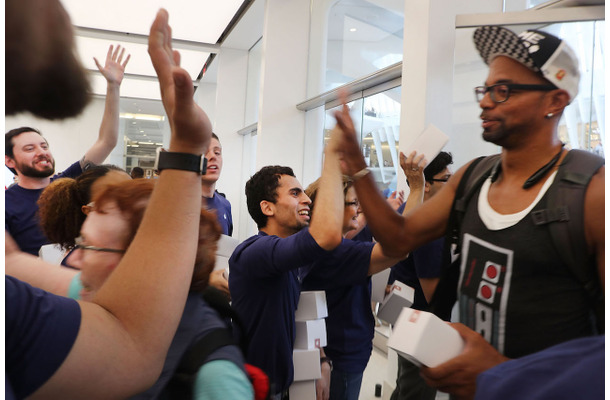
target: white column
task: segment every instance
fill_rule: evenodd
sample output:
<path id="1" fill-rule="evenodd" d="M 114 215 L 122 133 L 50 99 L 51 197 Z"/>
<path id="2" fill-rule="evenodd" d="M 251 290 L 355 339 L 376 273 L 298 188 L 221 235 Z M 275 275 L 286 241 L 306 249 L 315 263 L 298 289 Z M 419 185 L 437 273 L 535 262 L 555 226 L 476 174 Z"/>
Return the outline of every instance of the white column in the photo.
<path id="1" fill-rule="evenodd" d="M 248 55 L 248 51 L 222 48 L 217 57 L 218 66 L 215 108 L 214 112 L 213 129 L 220 139 L 223 149 L 223 169 L 219 180 L 216 186 L 217 190 L 226 194 L 227 199 L 231 202 L 234 228 L 233 236 L 238 238 L 240 227 L 240 212 L 247 212 L 241 174 L 243 138 L 237 134 L 238 130 L 244 127 Z"/>
<path id="2" fill-rule="evenodd" d="M 455 9 L 452 1 L 427 0 L 405 1 L 405 10 L 403 51 L 400 135 L 400 143 L 409 143 L 421 133 L 430 122 L 447 134 L 451 133 L 451 118 L 453 75 L 453 56 L 455 37 Z M 398 189 L 408 191 L 403 173 L 399 170 Z"/>
<path id="3" fill-rule="evenodd" d="M 308 55 L 309 47 L 310 1 L 267 0 L 265 11 L 265 22 L 263 34 L 263 60 L 260 92 L 256 165 L 258 169 L 263 166 L 273 164 L 289 166 L 293 168 L 297 178 L 301 179 L 303 172 L 303 154 L 305 127 L 305 113 L 296 109 L 296 104 L 306 99 Z"/>

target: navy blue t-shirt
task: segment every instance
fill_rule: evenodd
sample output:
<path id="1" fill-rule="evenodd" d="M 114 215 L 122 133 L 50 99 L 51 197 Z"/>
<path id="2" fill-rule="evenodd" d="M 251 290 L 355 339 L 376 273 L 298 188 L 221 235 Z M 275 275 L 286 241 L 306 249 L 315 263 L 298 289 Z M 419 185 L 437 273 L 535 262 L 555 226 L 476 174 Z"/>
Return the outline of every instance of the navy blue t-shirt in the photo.
<path id="1" fill-rule="evenodd" d="M 51 294 L 9 276 L 5 276 L 6 314 L 5 318 L 6 348 L 6 392 L 10 397 L 11 393 L 18 399 L 25 398 L 37 390 L 54 374 L 64 361 L 76 340 L 81 321 L 81 312 L 78 303 L 74 300 Z"/>
<path id="2" fill-rule="evenodd" d="M 17 184 L 10 187 L 5 191 L 5 228 L 11 235 L 18 245 L 21 250 L 38 257 L 41 246 L 49 243 L 40 226 L 37 202 L 44 188 L 40 189 L 26 189 L 21 187 Z M 63 172 L 52 177 L 51 181 L 61 178 L 67 177 L 74 178 L 83 173 L 80 162 L 76 162 Z"/>
<path id="3" fill-rule="evenodd" d="M 233 231 L 233 226 L 231 208 L 231 204 L 226 198 L 215 191 L 213 198 L 204 197 L 206 201 L 208 209 L 212 209 L 216 211 L 217 217 L 218 222 L 219 222 L 223 232 L 222 233 L 226 235 L 231 236 Z"/>
<path id="4" fill-rule="evenodd" d="M 295 338 L 295 321 L 294 316 L 298 303 L 302 278 L 308 271 L 315 260 L 329 253 L 319 246 L 306 228 L 286 238 L 281 238 L 261 232 L 238 245 L 229 260 L 229 284 L 233 307 L 243 321 L 249 343 L 245 361 L 264 370 L 275 385 L 275 394 L 287 389 L 293 380 L 292 352 Z"/>
<path id="5" fill-rule="evenodd" d="M 418 278 L 440 278 L 442 270 L 444 245 L 444 237 L 425 244 L 412 252 L 411 252 L 407 258 L 399 262 L 392 267 L 388 282 L 390 284 L 397 280 L 415 289 L 414 302 L 410 308 L 420 310 L 428 310 L 428 305 L 420 283 Z"/>
<path id="6" fill-rule="evenodd" d="M 328 316 L 326 320 L 327 338 L 326 355 L 333 360 L 334 367 L 338 370 L 351 373 L 362 373 L 366 367 L 371 354 L 375 323 L 371 308 L 371 280 L 368 274 L 372 249 L 375 244 L 370 242 L 361 242 L 343 239 L 342 243 L 332 253 L 330 257 L 317 261 L 310 272 L 303 280 L 302 290 L 325 290 L 328 310 Z"/>
<path id="7" fill-rule="evenodd" d="M 604 372 L 605 360 L 605 336 L 598 336 L 576 339 L 554 346 L 530 355 L 505 362 L 480 374 L 477 379 L 475 400 L 493 399 L 497 400 L 522 399 L 537 400 L 548 399 L 556 400 L 589 399 L 604 399 L 605 376 Z"/>

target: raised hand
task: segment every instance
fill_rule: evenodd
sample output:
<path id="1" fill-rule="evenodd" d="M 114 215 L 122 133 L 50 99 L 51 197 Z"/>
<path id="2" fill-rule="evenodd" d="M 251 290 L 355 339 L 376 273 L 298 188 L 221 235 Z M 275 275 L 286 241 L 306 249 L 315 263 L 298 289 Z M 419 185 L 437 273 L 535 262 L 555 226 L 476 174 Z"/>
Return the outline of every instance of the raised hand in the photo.
<path id="1" fill-rule="evenodd" d="M 211 124 L 206 114 L 193 100 L 194 88 L 190 77 L 187 71 L 180 67 L 180 53 L 172 49 L 171 40 L 171 28 L 168 23 L 169 15 L 165 9 L 160 9 L 150 29 L 148 52 L 159 79 L 163 105 L 168 116 L 172 132 L 170 144 L 170 150 L 176 152 L 186 152 L 196 154 L 205 154 L 211 139 L 212 129 Z"/>
<path id="2" fill-rule="evenodd" d="M 423 188 L 425 182 L 424 171 L 427 162 L 424 158 L 424 154 L 417 155 L 417 153 L 413 150 L 407 158 L 402 151 L 400 154 L 400 164 L 402 169 L 405 174 L 408 183 L 411 190 L 414 190 Z"/>
<path id="3" fill-rule="evenodd" d="M 119 45 L 117 45 L 115 50 L 112 44 L 110 46 L 107 55 L 105 63 L 103 67 L 95 57 L 94 58 L 97 67 L 109 84 L 113 84 L 120 85 L 123 79 L 125 68 L 130 58 L 130 53 L 126 56 L 124 62 L 123 59 L 125 52 L 125 48 L 123 48 Z"/>

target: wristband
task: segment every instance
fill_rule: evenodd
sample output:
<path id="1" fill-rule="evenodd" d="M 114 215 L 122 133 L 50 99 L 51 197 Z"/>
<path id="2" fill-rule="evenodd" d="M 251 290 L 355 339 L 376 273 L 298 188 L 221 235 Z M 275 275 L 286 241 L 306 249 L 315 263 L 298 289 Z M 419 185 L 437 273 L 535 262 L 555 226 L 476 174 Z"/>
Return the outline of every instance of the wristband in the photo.
<path id="1" fill-rule="evenodd" d="M 355 182 L 356 181 L 362 178 L 367 175 L 371 172 L 368 168 L 369 167 L 366 167 L 362 169 L 354 174 L 355 175 L 350 176 L 350 179 Z"/>
<path id="2" fill-rule="evenodd" d="M 330 367 L 331 373 L 333 369 L 333 364 L 331 359 L 328 357 L 321 357 L 320 360 L 320 364 L 324 363 L 328 363 L 328 364 Z"/>
<path id="3" fill-rule="evenodd" d="M 158 151 L 155 163 L 155 167 L 159 172 L 165 169 L 176 169 L 196 172 L 202 175 L 205 175 L 207 167 L 207 159 L 202 155 L 197 155 L 189 153 Z"/>

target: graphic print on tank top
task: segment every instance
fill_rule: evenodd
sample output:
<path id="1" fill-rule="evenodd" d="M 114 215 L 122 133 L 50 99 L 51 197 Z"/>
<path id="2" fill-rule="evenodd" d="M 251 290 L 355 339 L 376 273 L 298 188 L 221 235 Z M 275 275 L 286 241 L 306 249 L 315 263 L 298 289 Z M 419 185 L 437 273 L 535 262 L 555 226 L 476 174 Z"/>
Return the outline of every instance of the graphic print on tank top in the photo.
<path id="1" fill-rule="evenodd" d="M 464 234 L 463 240 L 459 287 L 460 321 L 480 334 L 499 351 L 503 354 L 505 341 L 506 309 L 510 291 L 510 282 L 513 269 L 513 251 L 494 245 L 472 235 Z"/>

